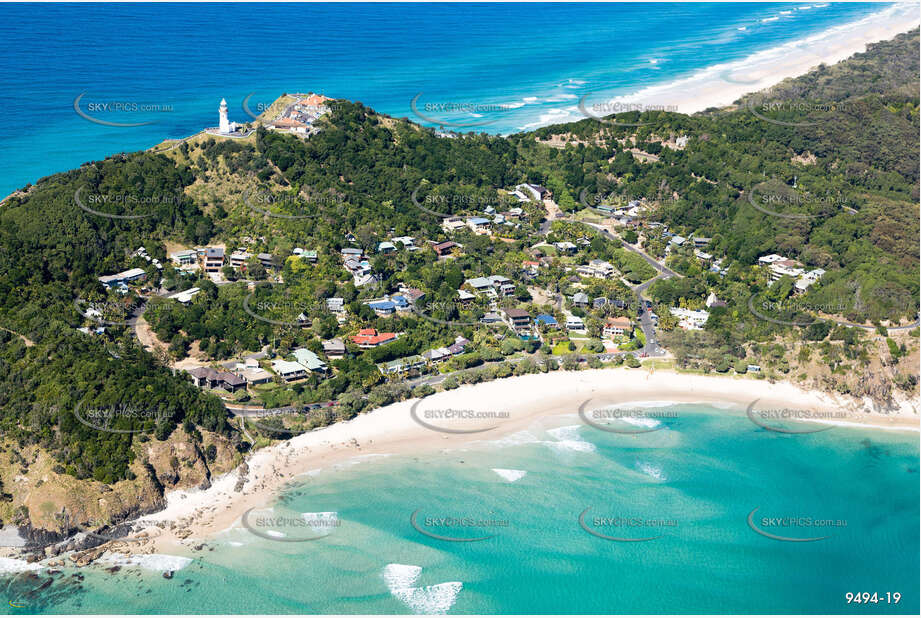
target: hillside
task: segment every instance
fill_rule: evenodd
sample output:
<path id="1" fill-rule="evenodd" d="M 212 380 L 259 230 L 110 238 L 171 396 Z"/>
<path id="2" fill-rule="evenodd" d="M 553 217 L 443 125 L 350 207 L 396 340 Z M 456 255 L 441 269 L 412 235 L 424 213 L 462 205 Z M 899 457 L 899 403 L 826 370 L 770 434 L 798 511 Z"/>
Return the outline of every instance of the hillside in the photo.
<path id="1" fill-rule="evenodd" d="M 654 112 L 552 126 L 506 138 L 475 134 L 451 137 L 339 100 L 309 139 L 262 128 L 241 141 L 202 134 L 173 148 L 119 155 L 41 179 L 0 205 L 0 416 L 2 521 L 63 534 L 80 528 L 53 520 L 63 509 L 83 523 L 112 522 L 155 508 L 168 488 L 197 486 L 235 465 L 252 446 L 432 389 L 417 378 L 451 372 L 443 387 L 520 373 L 617 363 L 635 365 L 650 348 L 640 298 L 658 313 L 660 341 L 684 370 L 744 373 L 755 364 L 765 379 L 790 379 L 815 388 L 873 398 L 884 409 L 898 397 L 917 395 L 919 276 L 919 160 L 918 31 L 739 101 L 733 108 L 694 115 Z M 198 389 L 177 366 L 193 349 L 213 367 L 260 352 L 261 369 L 306 347 L 329 367 L 288 384 L 279 377 L 238 394 Z M 328 415 L 303 416 L 241 432 L 219 397 L 271 407 L 337 402 Z M 246 250 L 245 268 L 222 267 L 213 280 L 171 265 L 169 253 L 201 246 Z M 772 283 L 760 257 L 775 253 L 822 277 L 800 294 L 793 275 Z M 96 497 L 111 488 L 121 497 L 117 506 L 89 514 L 54 489 L 65 485 Z M 457 344 L 460 337 L 469 343 L 444 363 L 387 372 L 386 365 Z M 515 309 L 534 320 L 528 334 L 482 323 L 489 312 Z M 459 292 L 490 276 L 508 280 L 495 301 L 462 301 Z M 168 351 L 152 354 L 141 347 L 130 324 L 139 311 Z M 102 287 L 99 276 L 141 268 L 146 279 L 119 292 Z M 425 294 L 412 312 L 373 308 L 367 302 L 409 293 Z M 668 310 L 711 310 L 703 330 L 681 330 Z M 343 248 L 367 255 L 368 285 L 344 267 Z M 359 331 L 370 328 L 395 335 L 393 342 L 379 347 L 358 346 Z M 716 269 L 676 239 L 708 238 L 702 248 L 726 267 Z M 564 325 L 570 317 L 584 318 L 584 335 L 564 334 L 539 314 Z M 78 415 L 80 410 L 115 410 L 101 430 Z M 593 207 L 629 208 L 641 208 L 627 225 Z M 522 182 L 550 190 L 546 199 L 513 196 Z M 344 339 L 345 357 L 328 355 L 322 341 Z M 194 287 L 201 291 L 187 304 L 165 297 Z M 609 318 L 628 320 L 631 332 L 611 334 Z M 581 293 L 607 304 L 583 306 L 572 299 Z M 468 220 L 486 214 L 492 217 L 485 232 Z M 446 224 L 454 214 L 469 219 L 454 231 Z M 642 287 L 665 268 L 678 274 Z M 583 274 L 586 267 L 609 269 L 603 277 Z M 343 299 L 342 313 L 329 309 L 331 298 Z M 750 308 L 772 306 L 769 320 Z M 726 306 L 703 305 L 711 293 Z M 105 326 L 96 336 L 77 328 Z M 455 242 L 442 256 L 433 246 Z M 316 251 L 316 262 L 301 257 L 304 250 Z"/>

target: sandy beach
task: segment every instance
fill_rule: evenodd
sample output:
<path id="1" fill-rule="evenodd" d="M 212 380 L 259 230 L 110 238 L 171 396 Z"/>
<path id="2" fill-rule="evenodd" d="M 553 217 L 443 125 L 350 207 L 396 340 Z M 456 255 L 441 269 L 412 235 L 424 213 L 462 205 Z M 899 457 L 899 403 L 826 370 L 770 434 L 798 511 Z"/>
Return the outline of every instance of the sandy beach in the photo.
<path id="1" fill-rule="evenodd" d="M 603 116 L 621 110 L 663 110 L 691 114 L 710 108 L 729 106 L 746 94 L 766 89 L 786 79 L 800 76 L 821 64 L 832 65 L 858 53 L 865 52 L 868 44 L 891 39 L 918 26 L 921 21 L 917 5 L 903 3 L 885 9 L 861 20 L 828 29 L 820 33 L 767 50 L 733 62 L 710 66 L 685 78 L 645 88 L 626 95 L 604 99 L 599 93 L 586 98 L 583 105 L 590 115 Z M 581 119 L 584 115 L 577 105 L 564 109 L 558 109 L 552 116 L 552 122 L 562 122 Z M 521 127 L 531 129 L 549 123 L 550 118 Z"/>
<path id="2" fill-rule="evenodd" d="M 780 409 L 811 410 L 827 417 L 822 422 L 887 430 L 919 431 L 918 402 L 904 402 L 899 409 L 886 414 L 871 411 L 869 402 L 803 390 L 791 384 L 739 378 L 695 375 L 622 368 L 518 376 L 440 393 L 421 400 L 415 399 L 393 404 L 258 451 L 249 457 L 245 484 L 237 491 L 239 470 L 217 479 L 209 490 L 169 492 L 167 509 L 147 517 L 149 541 L 120 543 L 117 550 L 132 553 L 183 554 L 225 529 L 240 525 L 240 516 L 250 508 L 269 506 L 281 488 L 299 476 L 358 457 L 423 453 L 462 447 L 476 441 L 492 441 L 525 429 L 539 421 L 546 423 L 556 416 L 561 424 L 572 423 L 583 403 L 587 411 L 618 405 L 630 410 L 671 403 L 708 403 L 740 417 L 755 399 L 757 410 Z M 476 433 L 451 433 L 487 429 Z"/>

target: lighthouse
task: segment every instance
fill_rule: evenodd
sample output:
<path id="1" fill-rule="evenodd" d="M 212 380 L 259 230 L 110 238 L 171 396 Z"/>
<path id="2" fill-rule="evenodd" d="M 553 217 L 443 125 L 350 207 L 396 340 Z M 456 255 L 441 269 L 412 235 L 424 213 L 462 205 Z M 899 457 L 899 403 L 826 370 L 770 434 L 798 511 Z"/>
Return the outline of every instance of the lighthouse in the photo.
<path id="1" fill-rule="evenodd" d="M 223 134 L 228 134 L 232 132 L 231 126 L 228 117 L 228 111 L 226 99 L 222 98 L 219 108 L 219 132 Z"/>

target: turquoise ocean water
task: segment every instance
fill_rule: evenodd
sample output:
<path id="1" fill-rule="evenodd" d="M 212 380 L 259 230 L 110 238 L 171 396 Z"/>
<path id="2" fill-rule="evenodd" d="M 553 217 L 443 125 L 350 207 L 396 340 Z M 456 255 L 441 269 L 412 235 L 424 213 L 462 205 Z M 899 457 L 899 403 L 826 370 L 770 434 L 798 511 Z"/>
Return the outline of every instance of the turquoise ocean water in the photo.
<path id="1" fill-rule="evenodd" d="M 741 412 L 685 405 L 671 408 L 676 417 L 661 420 L 665 429 L 634 436 L 609 433 L 579 424 L 576 414 L 541 420 L 525 431 L 458 450 L 427 455 L 361 459 L 299 477 L 262 515 L 301 517 L 311 525 L 303 528 L 248 518 L 259 537 L 239 525 L 221 534 L 187 562 L 160 556 L 110 574 L 106 564 L 77 571 L 66 570 L 55 576 L 6 575 L 6 594 L 22 607 L 9 613 L 224 613 L 657 613 L 917 613 L 919 608 L 918 434 L 848 428 L 801 435 L 784 435 L 755 427 Z M 899 605 L 848 606 L 847 592 L 901 593 Z M 779 541 L 754 532 L 747 519 L 756 507 L 755 527 L 785 538 L 828 537 L 812 542 Z M 588 533 L 578 519 L 589 508 L 582 521 L 590 531 L 623 539 L 657 537 L 647 541 L 613 541 Z M 782 527 L 763 518 L 792 518 L 801 525 Z M 473 542 L 443 541 L 428 534 L 454 538 L 491 537 Z M 178 569 L 170 581 L 161 576 L 163 568 Z M 449 527 L 444 518 L 468 519 Z"/>

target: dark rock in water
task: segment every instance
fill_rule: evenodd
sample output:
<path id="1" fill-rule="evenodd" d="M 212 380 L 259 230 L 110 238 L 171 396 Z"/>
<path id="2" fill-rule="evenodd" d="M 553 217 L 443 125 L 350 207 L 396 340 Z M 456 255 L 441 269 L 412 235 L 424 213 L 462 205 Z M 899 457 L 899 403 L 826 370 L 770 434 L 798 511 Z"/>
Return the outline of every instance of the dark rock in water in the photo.
<path id="1" fill-rule="evenodd" d="M 110 573 L 115 573 L 121 570 L 121 566 L 116 565 L 105 569 L 105 570 Z"/>
<path id="2" fill-rule="evenodd" d="M 163 574 L 163 577 L 166 579 L 172 579 L 173 577 L 174 572 L 171 570 L 167 571 L 166 570 Z"/>

